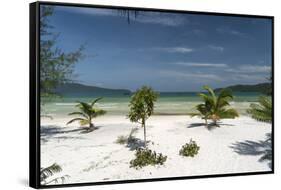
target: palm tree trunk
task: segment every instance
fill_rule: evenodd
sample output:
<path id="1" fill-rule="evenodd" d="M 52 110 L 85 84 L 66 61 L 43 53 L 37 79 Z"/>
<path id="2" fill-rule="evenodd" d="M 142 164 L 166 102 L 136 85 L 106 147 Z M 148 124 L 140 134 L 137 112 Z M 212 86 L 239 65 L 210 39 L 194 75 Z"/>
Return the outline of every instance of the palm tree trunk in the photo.
<path id="1" fill-rule="evenodd" d="M 214 121 L 214 125 L 217 127 L 219 127 L 219 125 L 217 123 L 217 119 L 214 119 L 216 120 L 212 120 Z"/>
<path id="2" fill-rule="evenodd" d="M 208 126 L 207 119 L 205 117 L 205 124 L 207 128 Z"/>
<path id="3" fill-rule="evenodd" d="M 94 124 L 92 123 L 89 124 L 89 129 L 90 129 L 94 128 Z"/>

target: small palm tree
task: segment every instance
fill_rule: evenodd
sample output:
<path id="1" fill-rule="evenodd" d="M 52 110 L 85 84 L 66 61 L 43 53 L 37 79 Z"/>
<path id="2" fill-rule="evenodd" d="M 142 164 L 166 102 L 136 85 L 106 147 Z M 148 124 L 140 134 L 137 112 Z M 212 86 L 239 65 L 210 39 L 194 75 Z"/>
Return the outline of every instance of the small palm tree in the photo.
<path id="1" fill-rule="evenodd" d="M 272 121 L 272 101 L 270 97 L 262 96 L 260 96 L 258 102 L 258 104 L 254 103 L 253 102 L 250 106 L 250 109 L 247 110 L 247 113 L 251 115 L 252 118 L 257 120 L 263 122 L 271 123 Z"/>
<path id="2" fill-rule="evenodd" d="M 227 89 L 223 89 L 216 95 L 214 91 L 208 86 L 204 86 L 203 88 L 209 93 L 205 94 L 207 93 L 200 93 L 199 96 L 203 99 L 204 103 L 202 104 L 197 105 L 196 108 L 198 111 L 198 113 L 189 114 L 192 116 L 201 116 L 205 121 L 207 124 L 207 119 L 211 119 L 213 121 L 214 125 L 218 126 L 217 123 L 220 119 L 230 118 L 234 118 L 239 116 L 238 112 L 234 109 L 233 108 L 229 108 L 230 104 L 229 103 L 230 100 L 233 100 L 233 97 L 231 91 Z"/>
<path id="3" fill-rule="evenodd" d="M 152 114 L 154 110 L 154 102 L 158 101 L 157 100 L 157 93 L 153 91 L 153 89 L 149 87 L 145 86 L 144 85 L 141 89 L 137 90 L 133 96 L 132 97 L 129 105 L 130 109 L 128 116 L 131 122 L 135 122 L 140 123 L 144 130 L 144 145 L 146 148 L 146 121 Z"/>
<path id="4" fill-rule="evenodd" d="M 99 116 L 103 115 L 107 112 L 106 111 L 94 107 L 95 103 L 102 99 L 103 98 L 98 98 L 93 101 L 93 102 L 89 104 L 84 102 L 78 102 L 78 104 L 76 106 L 80 111 L 70 113 L 67 115 L 79 115 L 80 117 L 75 118 L 71 120 L 67 123 L 67 125 L 73 122 L 78 121 L 79 121 L 80 125 L 83 126 L 88 125 L 90 130 L 94 128 L 94 124 L 92 123 L 92 119 Z"/>
<path id="5" fill-rule="evenodd" d="M 206 103 L 201 103 L 203 104 L 199 104 L 195 107 L 198 112 L 194 113 L 192 113 L 188 114 L 192 117 L 197 116 L 202 118 L 200 119 L 204 119 L 205 121 L 205 125 L 208 126 L 208 124 L 207 120 L 209 116 L 211 108 L 208 104 L 206 106 Z"/>
<path id="6" fill-rule="evenodd" d="M 62 171 L 62 170 L 61 166 L 55 163 L 53 164 L 52 165 L 45 168 L 41 168 L 40 171 L 40 179 L 41 185 L 46 185 L 52 183 L 58 183 L 60 180 L 63 184 L 65 180 L 65 179 L 69 177 L 70 176 L 66 175 L 52 179 L 53 180 L 48 180 L 48 178 L 54 175 L 56 174 L 54 173 L 58 173 Z"/>

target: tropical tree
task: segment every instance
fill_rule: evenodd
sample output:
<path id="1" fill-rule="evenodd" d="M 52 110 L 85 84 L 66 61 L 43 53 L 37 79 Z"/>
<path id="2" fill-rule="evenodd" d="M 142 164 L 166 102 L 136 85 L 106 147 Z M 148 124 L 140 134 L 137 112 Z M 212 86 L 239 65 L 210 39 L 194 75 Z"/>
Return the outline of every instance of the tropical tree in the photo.
<path id="1" fill-rule="evenodd" d="M 79 60 L 83 58 L 83 54 L 82 54 L 84 47 L 82 46 L 78 47 L 76 51 L 68 52 L 64 51 L 63 49 L 59 47 L 57 42 L 60 34 L 55 33 L 53 29 L 54 29 L 50 22 L 50 18 L 54 14 L 55 10 L 54 6 L 40 6 L 40 89 L 41 103 L 40 105 L 42 114 L 44 111 L 43 106 L 45 102 L 51 98 L 59 96 L 58 95 L 55 90 L 60 85 L 64 83 L 72 81 L 74 66 Z"/>
<path id="2" fill-rule="evenodd" d="M 251 115 L 252 118 L 257 120 L 263 122 L 271 123 L 272 121 L 272 102 L 271 97 L 261 96 L 260 96 L 258 100 L 258 105 L 257 103 L 253 103 L 250 105 L 250 109 L 247 110 L 247 113 Z"/>
<path id="3" fill-rule="evenodd" d="M 211 105 L 207 102 L 204 103 L 200 104 L 199 104 L 195 107 L 198 112 L 194 113 L 192 113 L 188 114 L 192 117 L 197 116 L 202 118 L 200 119 L 204 119 L 205 121 L 205 125 L 208 126 L 208 121 L 206 120 L 208 120 L 211 109 Z"/>
<path id="4" fill-rule="evenodd" d="M 203 89 L 207 90 L 207 93 L 199 93 L 198 95 L 203 99 L 204 103 L 202 104 L 197 105 L 196 108 L 199 112 L 190 114 L 192 116 L 201 116 L 205 121 L 207 124 L 207 119 L 211 119 L 213 121 L 214 125 L 218 126 L 217 123 L 220 119 L 230 118 L 234 118 L 239 116 L 238 112 L 234 109 L 233 108 L 229 108 L 230 104 L 229 103 L 230 100 L 233 100 L 233 96 L 230 90 L 226 89 L 222 89 L 217 95 L 213 90 L 213 89 L 208 86 L 203 86 Z"/>
<path id="5" fill-rule="evenodd" d="M 63 184 L 65 180 L 65 179 L 69 177 L 70 176 L 66 175 L 52 179 L 53 180 L 48 180 L 48 178 L 56 174 L 57 173 L 61 172 L 62 170 L 61 166 L 55 163 L 53 164 L 52 165 L 45 168 L 41 168 L 40 171 L 40 179 L 41 185 L 46 185 L 52 183 L 58 183 L 60 180 Z"/>
<path id="6" fill-rule="evenodd" d="M 95 127 L 92 121 L 93 119 L 94 118 L 105 114 L 106 112 L 105 110 L 99 109 L 94 107 L 96 102 L 97 102 L 103 98 L 97 98 L 92 102 L 88 104 L 89 103 L 81 102 L 77 102 L 79 103 L 75 106 L 80 110 L 78 111 L 67 114 L 70 115 L 76 115 L 80 116 L 73 119 L 68 122 L 67 125 L 73 122 L 78 121 L 79 121 L 80 125 L 83 126 L 88 125 L 89 127 L 89 129 L 93 129 Z"/>
<path id="7" fill-rule="evenodd" d="M 154 104 L 157 100 L 158 93 L 154 92 L 152 88 L 145 86 L 143 86 L 143 87 L 137 90 L 131 98 L 130 105 L 129 103 L 130 110 L 128 116 L 131 122 L 135 122 L 140 123 L 144 130 L 144 145 L 146 148 L 146 120 L 153 114 L 154 108 Z"/>

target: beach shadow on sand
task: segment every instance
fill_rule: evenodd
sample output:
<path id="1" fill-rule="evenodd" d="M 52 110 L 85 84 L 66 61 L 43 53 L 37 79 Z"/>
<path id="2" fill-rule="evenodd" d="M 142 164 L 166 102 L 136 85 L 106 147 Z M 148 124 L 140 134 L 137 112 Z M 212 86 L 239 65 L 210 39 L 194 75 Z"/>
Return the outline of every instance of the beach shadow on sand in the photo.
<path id="1" fill-rule="evenodd" d="M 216 125 L 212 123 L 209 123 L 206 127 L 206 124 L 204 123 L 193 123 L 188 125 L 187 128 L 190 128 L 203 127 L 207 128 L 208 130 L 212 130 L 216 128 L 218 128 L 222 126 L 235 126 L 231 124 L 221 123 L 223 122 L 218 122 Z"/>
<path id="2" fill-rule="evenodd" d="M 128 147 L 130 151 L 133 151 L 139 148 L 144 148 L 145 143 L 144 142 L 144 141 L 138 138 L 134 137 L 130 138 L 132 139 L 129 139 L 126 145 L 127 149 Z"/>
<path id="3" fill-rule="evenodd" d="M 260 159 L 258 160 L 261 162 L 267 161 L 268 162 L 268 166 L 272 169 L 272 146 L 271 135 L 272 134 L 268 133 L 266 135 L 266 140 L 260 141 L 255 141 L 245 140 L 247 141 L 233 143 L 230 147 L 231 148 L 238 154 L 243 155 L 250 155 L 254 156 L 261 155 Z"/>
<path id="4" fill-rule="evenodd" d="M 42 142 L 48 142 L 48 140 L 52 138 L 55 139 L 63 140 L 72 139 L 84 139 L 81 137 L 75 137 L 67 135 L 68 134 L 76 134 L 74 133 L 85 134 L 90 133 L 100 128 L 100 126 L 96 126 L 96 127 L 90 129 L 88 128 L 84 128 L 70 129 L 67 127 L 61 127 L 54 125 L 47 125 L 45 126 L 41 126 L 40 131 L 40 135 Z M 57 135 L 66 135 L 64 136 L 55 136 Z"/>
<path id="5" fill-rule="evenodd" d="M 83 134 L 84 133 L 89 133 L 93 131 L 97 130 L 101 127 L 99 126 L 97 126 L 90 129 L 85 127 L 86 128 L 84 128 L 70 129 L 67 127 L 61 127 L 54 125 L 49 125 L 45 126 L 41 126 L 40 131 L 40 135 L 43 136 L 50 136 L 59 134 L 63 134 L 74 133 L 79 132 Z"/>

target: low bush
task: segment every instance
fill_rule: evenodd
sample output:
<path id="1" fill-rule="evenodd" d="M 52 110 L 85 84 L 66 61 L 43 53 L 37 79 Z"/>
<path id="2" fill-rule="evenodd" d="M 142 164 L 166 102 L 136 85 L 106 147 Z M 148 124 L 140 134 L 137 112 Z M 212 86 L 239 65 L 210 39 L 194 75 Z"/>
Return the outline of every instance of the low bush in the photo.
<path id="1" fill-rule="evenodd" d="M 145 149 L 139 148 L 138 147 L 135 154 L 136 158 L 130 161 L 130 167 L 135 167 L 133 168 L 139 169 L 145 166 L 150 165 L 163 165 L 167 158 L 167 156 L 165 156 L 160 153 L 158 154 L 154 151 L 150 150 L 146 148 Z"/>
<path id="2" fill-rule="evenodd" d="M 127 136 L 122 135 L 117 137 L 117 140 L 115 142 L 119 144 L 126 144 L 133 143 L 137 140 L 136 139 L 134 135 L 138 129 L 136 128 L 132 128 L 132 130 L 131 130 L 129 135 Z"/>
<path id="3" fill-rule="evenodd" d="M 118 136 L 116 142 L 116 143 L 121 144 L 126 144 L 128 140 L 128 138 L 126 136 L 122 135 L 120 136 Z"/>
<path id="4" fill-rule="evenodd" d="M 193 157 L 198 154 L 200 148 L 196 143 L 196 142 L 191 139 L 190 138 L 190 142 L 185 144 L 186 145 L 183 145 L 179 152 L 180 155 L 188 157 Z"/>

